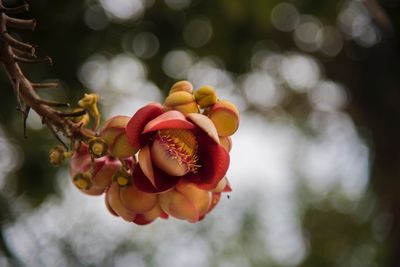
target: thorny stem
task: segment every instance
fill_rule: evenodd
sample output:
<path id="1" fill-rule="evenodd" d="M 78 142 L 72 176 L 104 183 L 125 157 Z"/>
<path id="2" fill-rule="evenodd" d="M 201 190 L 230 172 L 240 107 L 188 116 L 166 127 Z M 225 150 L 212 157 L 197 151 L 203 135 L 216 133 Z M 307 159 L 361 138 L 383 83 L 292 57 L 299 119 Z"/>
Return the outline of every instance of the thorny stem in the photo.
<path id="1" fill-rule="evenodd" d="M 34 29 L 36 22 L 35 20 L 26 20 L 13 18 L 8 15 L 13 14 L 18 14 L 29 10 L 29 5 L 24 5 L 13 8 L 7 8 L 3 6 L 3 1 L 0 0 L 0 60 L 7 74 L 16 94 L 18 105 L 17 109 L 23 112 L 24 120 L 26 120 L 29 110 L 32 109 L 41 116 L 43 123 L 56 135 L 57 139 L 61 140 L 57 134 L 60 133 L 72 140 L 81 140 L 86 141 L 96 136 L 93 131 L 83 128 L 71 118 L 76 115 L 75 113 L 61 112 L 53 108 L 59 106 L 65 106 L 66 104 L 55 103 L 43 100 L 40 97 L 36 92 L 37 89 L 44 88 L 50 88 L 55 87 L 59 84 L 51 83 L 31 83 L 20 68 L 19 62 L 30 63 L 37 63 L 44 61 L 40 60 L 31 59 L 36 57 L 34 46 L 17 40 L 10 35 L 7 30 L 7 26 L 22 29 Z M 21 54 L 25 54 L 25 57 L 21 57 Z M 47 57 L 46 61 L 51 61 Z M 80 111 L 78 115 L 83 115 Z"/>

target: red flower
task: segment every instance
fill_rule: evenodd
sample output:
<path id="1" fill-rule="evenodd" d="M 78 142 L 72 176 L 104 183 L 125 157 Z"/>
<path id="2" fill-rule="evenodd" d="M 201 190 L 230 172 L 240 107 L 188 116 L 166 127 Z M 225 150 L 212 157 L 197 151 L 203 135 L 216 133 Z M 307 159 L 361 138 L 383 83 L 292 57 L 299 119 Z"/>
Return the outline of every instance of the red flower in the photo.
<path id="1" fill-rule="evenodd" d="M 197 113 L 190 113 L 185 116 L 181 112 L 174 110 L 165 111 L 160 104 L 149 104 L 136 112 L 127 125 L 126 132 L 129 142 L 134 148 L 139 150 L 138 159 L 139 164 L 133 169 L 132 180 L 139 190 L 150 193 L 157 193 L 166 191 L 176 186 L 181 179 L 194 183 L 202 190 L 213 190 L 225 175 L 229 165 L 229 155 L 225 148 L 221 145 L 216 128 L 213 123 L 207 116 Z"/>

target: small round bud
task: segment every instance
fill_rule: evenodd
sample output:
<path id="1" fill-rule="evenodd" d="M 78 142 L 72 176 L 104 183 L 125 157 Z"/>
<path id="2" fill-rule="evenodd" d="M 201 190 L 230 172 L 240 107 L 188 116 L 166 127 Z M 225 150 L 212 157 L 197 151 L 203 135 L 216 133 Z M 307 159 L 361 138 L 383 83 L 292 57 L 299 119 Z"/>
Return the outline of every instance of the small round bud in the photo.
<path id="1" fill-rule="evenodd" d="M 239 126 L 239 112 L 235 105 L 230 102 L 225 100 L 221 100 L 211 107 L 210 111 L 207 115 L 211 120 L 214 124 L 217 130 L 219 136 L 223 136 L 224 137 L 229 136 L 235 133 Z"/>
<path id="2" fill-rule="evenodd" d="M 130 180 L 131 176 L 125 169 L 121 168 L 113 175 L 112 181 L 117 183 L 120 187 L 124 187 L 130 185 Z"/>
<path id="3" fill-rule="evenodd" d="M 194 93 L 195 99 L 198 104 L 201 108 L 205 108 L 209 107 L 213 105 L 217 102 L 217 95 L 214 87 L 210 86 L 202 86 Z"/>
<path id="4" fill-rule="evenodd" d="M 198 106 L 192 94 L 184 91 L 179 91 L 171 94 L 166 98 L 164 105 L 167 109 L 171 109 L 179 111 L 185 115 L 191 113 L 198 113 L 199 111 Z"/>
<path id="5" fill-rule="evenodd" d="M 91 188 L 92 184 L 91 178 L 91 174 L 87 172 L 83 173 L 80 173 L 76 174 L 73 178 L 73 182 L 76 187 L 81 190 L 88 190 Z"/>
<path id="6" fill-rule="evenodd" d="M 49 160 L 52 165 L 56 166 L 60 166 L 63 162 L 65 160 L 65 156 L 66 150 L 63 146 L 59 145 L 54 147 L 49 151 Z"/>
<path id="7" fill-rule="evenodd" d="M 107 144 L 102 138 L 95 137 L 88 141 L 89 151 L 89 153 L 95 158 L 99 158 L 105 155 L 107 152 L 108 147 Z"/>
<path id="8" fill-rule="evenodd" d="M 193 91 L 193 86 L 190 82 L 183 80 L 184 81 L 179 81 L 174 84 L 171 88 L 169 92 L 169 96 L 170 95 L 176 92 L 183 91 L 190 93 L 194 92 Z"/>

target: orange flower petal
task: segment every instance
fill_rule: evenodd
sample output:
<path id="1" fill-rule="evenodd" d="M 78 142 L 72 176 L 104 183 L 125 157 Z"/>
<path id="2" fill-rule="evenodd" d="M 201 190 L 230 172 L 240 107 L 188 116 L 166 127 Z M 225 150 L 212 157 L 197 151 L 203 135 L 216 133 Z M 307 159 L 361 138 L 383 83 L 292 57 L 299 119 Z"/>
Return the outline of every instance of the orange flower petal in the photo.
<path id="1" fill-rule="evenodd" d="M 167 129 L 193 129 L 196 127 L 190 122 L 189 122 L 181 112 L 173 110 L 164 113 L 152 120 L 146 124 L 142 133 L 146 133 L 158 130 Z"/>
<path id="2" fill-rule="evenodd" d="M 217 130 L 214 125 L 212 121 L 206 116 L 202 114 L 196 113 L 191 113 L 187 115 L 187 118 L 200 128 L 202 130 L 210 136 L 212 140 L 213 140 L 217 143 L 220 143 Z"/>
<path id="3" fill-rule="evenodd" d="M 151 211 L 157 203 L 157 198 L 155 194 L 151 194 L 140 191 L 136 186 L 132 185 L 124 187 L 123 186 L 120 190 L 120 196 L 122 204 L 129 210 L 134 212 L 135 213 L 145 213 Z"/>
<path id="4" fill-rule="evenodd" d="M 150 150 L 148 145 L 145 145 L 139 152 L 138 159 L 141 169 L 145 175 L 147 177 L 154 187 L 156 187 L 155 181 L 154 174 L 151 157 Z"/>
<path id="5" fill-rule="evenodd" d="M 200 216 L 197 208 L 193 204 L 186 196 L 179 192 L 175 190 L 159 195 L 160 204 L 163 210 L 172 216 L 176 218 L 186 220 L 190 222 L 197 222 Z"/>
<path id="6" fill-rule="evenodd" d="M 163 110 L 161 105 L 157 103 L 151 103 L 140 109 L 135 113 L 129 121 L 127 125 L 125 130 L 128 138 L 128 140 L 133 147 L 138 150 L 145 145 L 146 140 L 144 140 L 142 136 L 141 138 L 141 134 L 144 128 L 147 123 L 163 113 Z"/>
<path id="7" fill-rule="evenodd" d="M 130 222 L 134 219 L 135 215 L 136 214 L 132 211 L 128 210 L 122 203 L 120 197 L 120 188 L 118 184 L 116 183 L 112 183 L 106 193 L 106 198 L 112 210 L 122 218 L 127 221 Z"/>

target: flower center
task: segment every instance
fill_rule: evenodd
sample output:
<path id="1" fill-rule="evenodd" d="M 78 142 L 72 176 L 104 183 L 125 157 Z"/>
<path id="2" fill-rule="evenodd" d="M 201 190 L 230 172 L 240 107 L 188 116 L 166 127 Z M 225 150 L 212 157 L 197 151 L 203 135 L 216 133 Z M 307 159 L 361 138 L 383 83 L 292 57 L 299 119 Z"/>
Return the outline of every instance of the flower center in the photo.
<path id="1" fill-rule="evenodd" d="M 168 129 L 166 130 L 159 130 L 156 136 L 155 141 L 160 143 L 164 150 L 167 154 L 169 158 L 175 160 L 181 166 L 185 168 L 185 173 L 190 172 L 196 173 L 198 167 L 200 167 L 197 163 L 198 159 L 197 154 L 198 145 L 195 136 L 190 131 L 179 129 Z"/>

